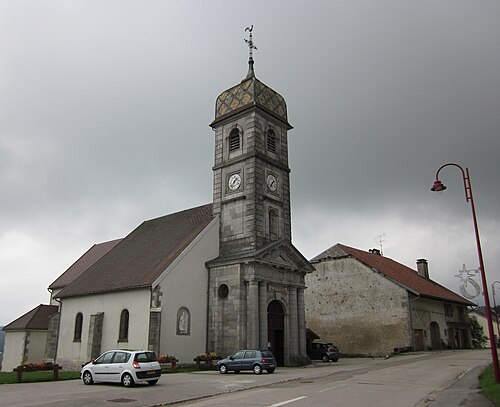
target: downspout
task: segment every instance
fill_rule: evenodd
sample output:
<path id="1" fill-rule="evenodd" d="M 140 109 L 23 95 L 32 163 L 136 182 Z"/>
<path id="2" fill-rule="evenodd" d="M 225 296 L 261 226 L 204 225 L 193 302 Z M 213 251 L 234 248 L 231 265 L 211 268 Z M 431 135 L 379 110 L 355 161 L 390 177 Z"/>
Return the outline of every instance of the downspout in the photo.
<path id="1" fill-rule="evenodd" d="M 56 339 L 56 343 L 54 353 L 54 363 L 58 362 L 57 361 L 57 356 L 58 348 L 60 333 L 61 318 L 62 312 L 62 303 L 59 299 L 51 297 L 53 292 L 49 287 L 47 289 L 50 294 L 50 302 L 51 304 L 53 300 L 59 303 L 59 321 L 57 329 Z"/>
<path id="2" fill-rule="evenodd" d="M 207 296 L 206 317 L 206 330 L 205 328 L 206 337 L 205 352 L 209 352 L 208 346 L 209 338 L 209 320 L 210 292 L 210 271 L 211 271 L 210 267 L 207 267 Z"/>
<path id="3" fill-rule="evenodd" d="M 58 348 L 60 335 L 60 331 L 62 312 L 62 303 L 59 299 L 55 298 L 53 299 L 59 303 L 59 321 L 57 329 L 57 338 L 55 347 L 54 358 L 54 363 L 58 362 L 57 361 Z"/>

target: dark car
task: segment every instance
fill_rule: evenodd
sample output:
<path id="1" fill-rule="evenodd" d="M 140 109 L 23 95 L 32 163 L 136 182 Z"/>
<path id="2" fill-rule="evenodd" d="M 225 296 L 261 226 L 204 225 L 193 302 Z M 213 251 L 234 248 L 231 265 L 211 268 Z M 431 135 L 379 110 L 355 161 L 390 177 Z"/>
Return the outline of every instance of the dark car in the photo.
<path id="1" fill-rule="evenodd" d="M 328 362 L 330 361 L 337 362 L 340 357 L 340 353 L 338 348 L 331 343 L 327 342 L 311 342 L 307 348 L 307 354 L 310 359 L 318 360 L 322 360 L 324 362 Z"/>
<path id="2" fill-rule="evenodd" d="M 240 350 L 233 355 L 221 360 L 217 364 L 217 368 L 222 375 L 230 371 L 234 371 L 236 374 L 243 370 L 251 370 L 256 374 L 261 374 L 264 369 L 269 373 L 273 373 L 276 368 L 276 361 L 271 351 L 267 350 Z"/>

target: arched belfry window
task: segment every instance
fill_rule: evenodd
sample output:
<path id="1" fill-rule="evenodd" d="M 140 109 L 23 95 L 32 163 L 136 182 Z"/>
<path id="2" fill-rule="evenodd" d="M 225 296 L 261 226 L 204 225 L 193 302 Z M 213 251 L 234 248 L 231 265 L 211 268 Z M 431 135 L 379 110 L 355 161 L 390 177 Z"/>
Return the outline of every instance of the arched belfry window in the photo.
<path id="1" fill-rule="evenodd" d="M 269 209 L 269 235 L 271 240 L 275 240 L 278 239 L 278 214 L 277 210 L 273 209 Z"/>
<path id="2" fill-rule="evenodd" d="M 119 341 L 128 341 L 129 321 L 129 312 L 127 309 L 123 309 L 120 316 L 119 337 Z"/>
<path id="3" fill-rule="evenodd" d="M 230 133 L 229 136 L 229 152 L 231 152 L 235 151 L 239 149 L 241 144 L 241 136 L 240 132 L 238 128 L 233 128 Z"/>
<path id="4" fill-rule="evenodd" d="M 83 316 L 81 312 L 78 312 L 75 318 L 74 335 L 74 342 L 79 342 L 81 341 L 82 333 L 83 320 Z"/>
<path id="5" fill-rule="evenodd" d="M 266 134 L 266 142 L 267 150 L 275 154 L 277 153 L 277 141 L 276 136 L 273 130 L 269 129 Z"/>

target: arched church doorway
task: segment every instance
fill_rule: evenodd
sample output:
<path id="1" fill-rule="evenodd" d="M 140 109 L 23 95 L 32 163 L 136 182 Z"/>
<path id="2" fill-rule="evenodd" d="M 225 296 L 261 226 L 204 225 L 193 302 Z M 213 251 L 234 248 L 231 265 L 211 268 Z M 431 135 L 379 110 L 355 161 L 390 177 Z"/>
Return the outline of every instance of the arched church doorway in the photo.
<path id="1" fill-rule="evenodd" d="M 437 350 L 441 349 L 441 342 L 440 331 L 439 326 L 437 322 L 431 322 L 430 326 L 431 340 L 431 346 L 432 350 Z"/>
<path id="2" fill-rule="evenodd" d="M 284 366 L 284 317 L 285 313 L 283 308 L 279 301 L 275 300 L 269 304 L 267 311 L 268 313 L 268 334 L 271 350 L 275 357 L 278 366 Z"/>

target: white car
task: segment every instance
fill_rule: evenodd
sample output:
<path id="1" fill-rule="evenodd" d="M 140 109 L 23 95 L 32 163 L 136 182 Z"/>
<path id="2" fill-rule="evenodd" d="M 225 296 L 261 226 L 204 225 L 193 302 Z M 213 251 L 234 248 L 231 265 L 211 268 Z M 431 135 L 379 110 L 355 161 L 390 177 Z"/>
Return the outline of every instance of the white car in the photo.
<path id="1" fill-rule="evenodd" d="M 161 368 L 154 352 L 143 350 L 136 351 L 122 350 L 111 350 L 106 352 L 93 361 L 84 365 L 81 371 L 81 377 L 85 385 L 89 385 L 95 382 L 112 382 L 121 383 L 126 387 L 130 387 L 139 382 L 146 382 L 150 385 L 155 385 L 161 375 Z"/>

